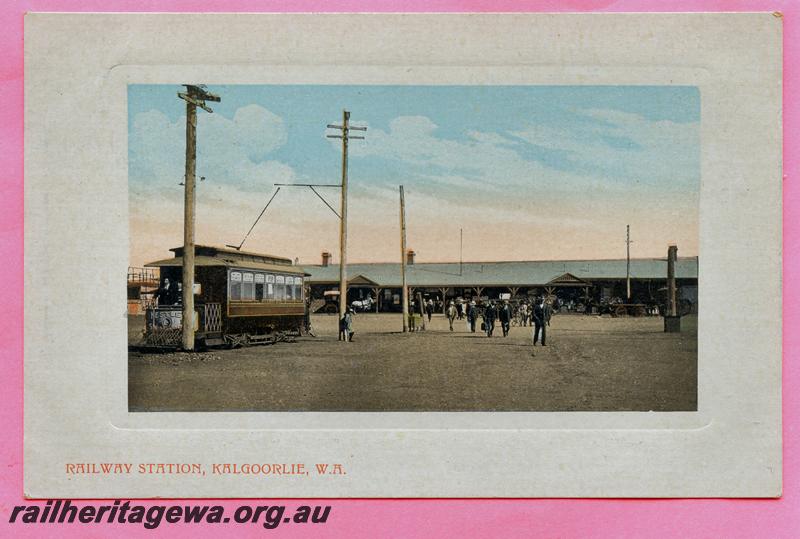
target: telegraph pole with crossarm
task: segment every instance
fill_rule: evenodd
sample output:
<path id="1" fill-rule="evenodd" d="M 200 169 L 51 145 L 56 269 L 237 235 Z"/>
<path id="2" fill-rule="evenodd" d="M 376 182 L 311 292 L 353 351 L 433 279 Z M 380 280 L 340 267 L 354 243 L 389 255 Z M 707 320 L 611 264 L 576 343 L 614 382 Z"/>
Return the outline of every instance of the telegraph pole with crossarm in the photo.
<path id="1" fill-rule="evenodd" d="M 349 125 L 350 112 L 343 109 L 343 118 L 342 125 L 336 125 L 328 124 L 327 128 L 337 129 L 341 131 L 341 135 L 327 135 L 328 138 L 340 138 L 342 141 L 342 171 L 340 213 L 340 275 L 339 314 L 340 320 L 346 314 L 347 300 L 347 277 L 346 260 L 347 238 L 347 191 L 348 169 L 348 144 L 350 139 L 364 139 L 364 136 L 349 135 L 351 130 L 360 131 L 366 131 L 367 127 L 354 127 Z"/>
<path id="2" fill-rule="evenodd" d="M 177 96 L 186 101 L 186 131 L 184 219 L 184 239 L 182 263 L 182 345 L 184 350 L 194 350 L 194 311 L 195 213 L 196 200 L 195 189 L 197 106 L 210 113 L 212 109 L 206 105 L 205 101 L 220 102 L 220 97 L 206 90 L 205 86 L 185 84 L 186 92 L 179 92 Z"/>

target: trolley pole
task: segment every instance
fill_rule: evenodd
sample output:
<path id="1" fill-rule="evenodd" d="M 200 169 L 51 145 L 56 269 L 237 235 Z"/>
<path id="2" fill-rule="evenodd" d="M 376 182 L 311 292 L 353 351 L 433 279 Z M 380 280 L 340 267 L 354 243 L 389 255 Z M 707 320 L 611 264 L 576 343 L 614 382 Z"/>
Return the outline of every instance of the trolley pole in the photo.
<path id="1" fill-rule="evenodd" d="M 328 138 L 342 138 L 341 200 L 340 205 L 340 280 L 339 315 L 340 319 L 345 315 L 347 306 L 347 269 L 346 265 L 347 239 L 347 196 L 348 174 L 348 147 L 349 139 L 364 139 L 364 136 L 354 136 L 349 134 L 350 130 L 366 131 L 367 127 L 353 127 L 349 125 L 350 112 L 343 109 L 343 122 L 341 126 L 333 125 L 328 125 L 327 127 L 341 130 L 342 135 L 327 135 Z"/>
<path id="2" fill-rule="evenodd" d="M 399 186 L 400 200 L 400 217 L 401 239 L 401 280 L 402 294 L 403 332 L 408 332 L 409 303 L 407 282 L 406 281 L 406 236 L 405 213 L 404 189 L 402 185 Z"/>
<path id="3" fill-rule="evenodd" d="M 203 86 L 186 85 L 187 92 L 178 92 L 179 97 L 186 101 L 186 132 L 184 214 L 184 239 L 182 263 L 182 345 L 184 350 L 193 350 L 195 338 L 194 329 L 194 291 L 195 255 L 195 216 L 196 196 L 195 191 L 196 169 L 196 138 L 197 110 L 198 105 L 209 113 L 213 111 L 205 104 L 205 100 L 219 102 L 221 98 L 205 90 Z"/>

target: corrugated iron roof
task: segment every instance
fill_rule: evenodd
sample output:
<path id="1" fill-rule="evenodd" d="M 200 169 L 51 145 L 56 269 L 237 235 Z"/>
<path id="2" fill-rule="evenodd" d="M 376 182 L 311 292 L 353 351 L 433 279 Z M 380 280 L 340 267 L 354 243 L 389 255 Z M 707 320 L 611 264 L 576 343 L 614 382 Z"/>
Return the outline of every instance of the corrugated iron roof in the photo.
<path id="1" fill-rule="evenodd" d="M 465 287 L 476 286 L 543 286 L 568 273 L 580 279 L 591 281 L 626 279 L 626 259 L 612 259 L 606 260 L 475 262 L 455 263 L 417 263 L 406 266 L 408 286 L 422 286 L 426 287 L 445 286 Z M 401 282 L 400 263 L 366 263 L 362 264 L 348 264 L 348 274 L 362 276 L 380 286 L 399 287 Z M 636 279 L 666 279 L 667 259 L 649 258 L 645 259 L 631 259 L 631 278 Z M 305 270 L 311 276 L 307 279 L 311 283 L 337 283 L 339 278 L 339 265 L 305 265 Z M 678 259 L 676 266 L 676 277 L 682 279 L 696 279 L 698 275 L 698 257 L 684 257 Z"/>

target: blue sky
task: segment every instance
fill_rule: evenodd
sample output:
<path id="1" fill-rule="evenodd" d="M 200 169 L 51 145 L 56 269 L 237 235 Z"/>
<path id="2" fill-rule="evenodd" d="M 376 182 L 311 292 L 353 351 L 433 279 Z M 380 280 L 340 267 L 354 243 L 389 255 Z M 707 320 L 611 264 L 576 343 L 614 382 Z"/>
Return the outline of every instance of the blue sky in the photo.
<path id="1" fill-rule="evenodd" d="M 670 86 L 314 86 L 216 85 L 208 88 L 222 97 L 211 115 L 198 111 L 198 176 L 206 176 L 198 195 L 198 216 L 208 215 L 198 242 L 229 243 L 241 238 L 278 182 L 338 183 L 341 143 L 325 138 L 327 123 L 340 123 L 343 107 L 351 111 L 352 124 L 367 126 L 366 140 L 351 142 L 350 199 L 355 260 L 393 260 L 394 250 L 374 245 L 381 235 L 395 236 L 397 185 L 404 184 L 409 196 L 409 220 L 416 219 L 421 237 L 408 240 L 424 260 L 454 259 L 449 244 L 455 229 L 473 226 L 474 213 L 502 227 L 509 222 L 532 239 L 488 241 L 486 230 L 475 230 L 470 248 L 473 259 L 618 257 L 617 243 L 604 250 L 598 244 L 629 222 L 642 233 L 642 256 L 661 255 L 667 241 L 681 241 L 683 254 L 697 254 L 697 202 L 700 178 L 700 98 L 698 88 Z M 129 163 L 132 216 L 132 260 L 163 251 L 180 241 L 180 233 L 156 233 L 151 226 L 180 229 L 180 183 L 183 172 L 184 102 L 177 98 L 178 85 L 130 85 L 129 90 Z M 251 248 L 276 252 L 290 250 L 308 262 L 316 262 L 320 250 L 336 251 L 335 227 L 322 203 L 299 190 L 282 192 L 254 233 Z M 571 245 L 543 239 L 543 229 L 571 235 Z M 310 233 L 301 244 L 280 239 L 298 229 Z M 670 234 L 657 231 L 669 223 Z M 337 204 L 335 190 L 328 197 Z"/>

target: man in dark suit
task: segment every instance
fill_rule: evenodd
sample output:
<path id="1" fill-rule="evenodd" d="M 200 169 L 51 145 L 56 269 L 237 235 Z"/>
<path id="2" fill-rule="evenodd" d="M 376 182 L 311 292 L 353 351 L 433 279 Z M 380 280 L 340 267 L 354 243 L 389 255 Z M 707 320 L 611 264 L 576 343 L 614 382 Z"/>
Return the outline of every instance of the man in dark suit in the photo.
<path id="1" fill-rule="evenodd" d="M 495 306 L 492 302 L 489 302 L 484 310 L 483 316 L 485 328 L 488 337 L 492 337 L 495 321 L 497 317 L 497 310 Z"/>
<path id="2" fill-rule="evenodd" d="M 504 338 L 507 336 L 510 330 L 510 326 L 512 315 L 512 309 L 507 299 L 503 303 L 499 310 L 499 317 Z"/>
<path id="3" fill-rule="evenodd" d="M 478 310 L 475 301 L 471 301 L 467 307 L 466 314 L 470 329 L 472 333 L 476 333 L 476 325 L 478 314 Z"/>
<path id="4" fill-rule="evenodd" d="M 162 287 L 157 290 L 154 294 L 154 298 L 158 298 L 158 305 L 174 305 L 178 303 L 179 294 L 175 283 L 171 283 L 169 279 L 165 277 Z"/>
<path id="5" fill-rule="evenodd" d="M 533 308 L 533 320 L 534 324 L 533 339 L 533 345 L 536 346 L 540 334 L 541 332 L 541 342 L 542 346 L 546 346 L 546 327 L 550 317 L 550 307 L 545 302 L 544 297 L 537 300 Z"/>

